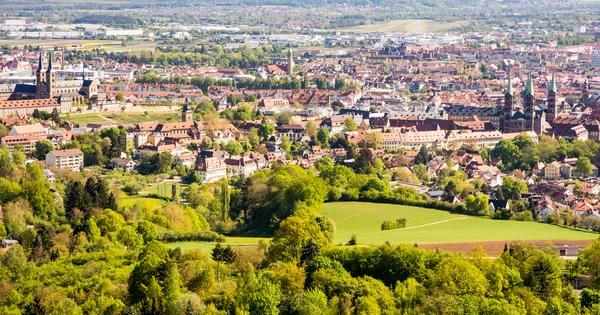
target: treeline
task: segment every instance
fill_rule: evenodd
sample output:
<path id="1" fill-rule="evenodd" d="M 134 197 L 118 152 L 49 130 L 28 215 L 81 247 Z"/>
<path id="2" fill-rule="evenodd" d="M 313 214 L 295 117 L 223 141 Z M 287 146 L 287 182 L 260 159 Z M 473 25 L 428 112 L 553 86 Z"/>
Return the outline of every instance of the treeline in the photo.
<path id="1" fill-rule="evenodd" d="M 122 15 L 92 14 L 94 15 L 88 15 L 77 18 L 72 21 L 73 24 L 98 24 L 115 26 L 126 27 L 134 27 L 141 26 L 145 23 L 140 19 L 134 18 L 130 16 Z"/>
<path id="2" fill-rule="evenodd" d="M 523 135 L 515 137 L 513 141 L 507 140 L 501 140 L 490 153 L 486 150 L 482 156 L 486 160 L 489 155 L 494 158 L 501 159 L 502 163 L 499 167 L 504 170 L 509 171 L 516 169 L 521 169 L 529 172 L 537 162 L 550 163 L 556 161 L 562 161 L 565 157 L 577 158 L 577 169 L 585 175 L 591 174 L 591 167 L 590 159 L 594 159 L 600 147 L 599 143 L 593 140 L 580 141 L 578 140 L 568 141 L 563 138 L 555 139 L 546 135 L 540 135 L 537 143 L 534 143 L 530 137 Z"/>

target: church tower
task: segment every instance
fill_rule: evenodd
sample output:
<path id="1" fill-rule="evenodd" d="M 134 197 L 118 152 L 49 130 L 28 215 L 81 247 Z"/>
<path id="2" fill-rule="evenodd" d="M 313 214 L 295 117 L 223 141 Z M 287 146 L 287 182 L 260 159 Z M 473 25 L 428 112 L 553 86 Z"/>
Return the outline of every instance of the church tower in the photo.
<path id="1" fill-rule="evenodd" d="M 289 48 L 288 51 L 288 61 L 287 70 L 287 74 L 291 76 L 293 73 L 294 64 L 293 53 L 291 48 Z"/>
<path id="2" fill-rule="evenodd" d="M 532 82 L 531 74 L 529 74 L 526 86 L 523 92 L 523 112 L 526 121 L 531 123 L 532 127 L 535 114 L 535 91 L 534 86 Z"/>
<path id="3" fill-rule="evenodd" d="M 586 79 L 583 86 L 581 99 L 581 103 L 586 104 L 586 106 L 588 102 L 590 97 L 589 94 L 589 86 L 587 80 L 588 79 Z"/>
<path id="4" fill-rule="evenodd" d="M 48 69 L 46 71 L 46 84 L 48 85 L 49 89 L 49 98 L 55 97 L 54 96 L 56 89 L 56 73 L 53 67 L 53 54 L 54 53 L 50 52 Z"/>
<path id="5" fill-rule="evenodd" d="M 38 67 L 36 71 L 36 89 L 37 97 L 40 98 L 44 98 L 44 94 L 42 96 L 43 86 L 45 82 L 45 78 L 43 74 L 42 75 L 43 67 L 43 60 L 42 53 L 43 55 L 43 51 L 40 47 L 40 52 L 38 64 Z"/>
<path id="6" fill-rule="evenodd" d="M 510 74 L 509 72 L 508 78 L 508 82 L 507 87 L 504 94 L 504 100 L 503 115 L 501 127 L 503 132 L 508 132 L 508 123 L 513 115 L 514 105 L 514 92 L 512 87 Z"/>
<path id="7" fill-rule="evenodd" d="M 189 122 L 193 121 L 193 118 L 191 109 L 189 107 L 188 100 L 186 97 L 186 100 L 182 110 L 182 122 Z"/>
<path id="8" fill-rule="evenodd" d="M 553 121 L 556 117 L 557 112 L 558 112 L 556 100 L 557 94 L 557 89 L 555 81 L 555 77 L 553 73 L 552 75 L 552 79 L 549 86 L 548 85 L 547 106 L 547 114 L 546 118 L 549 122 Z"/>

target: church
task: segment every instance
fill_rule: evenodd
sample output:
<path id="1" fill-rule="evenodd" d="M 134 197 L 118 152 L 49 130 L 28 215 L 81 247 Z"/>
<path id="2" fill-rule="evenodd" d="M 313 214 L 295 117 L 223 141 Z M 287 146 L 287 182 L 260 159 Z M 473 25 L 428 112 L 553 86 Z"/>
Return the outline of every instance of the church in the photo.
<path id="1" fill-rule="evenodd" d="M 57 81 L 56 74 L 53 64 L 53 55 L 51 51 L 48 63 L 48 67 L 44 72 L 43 65 L 43 54 L 40 50 L 38 65 L 36 76 L 35 84 L 17 84 L 10 98 L 14 100 L 21 99 L 46 99 L 58 97 L 67 97 L 71 99 L 73 103 L 83 103 L 87 100 L 92 101 L 98 100 L 101 93 L 98 82 L 94 80 L 75 80 Z"/>
<path id="2" fill-rule="evenodd" d="M 5 85 L 5 88 L 0 88 L 0 118 L 12 115 L 23 116 L 31 115 L 35 109 L 49 111 L 56 107 L 60 112 L 70 112 L 72 104 L 82 104 L 87 101 L 94 103 L 104 98 L 104 94 L 96 80 L 75 80 L 57 81 L 57 76 L 53 64 L 53 55 L 51 51 L 47 69 L 43 70 L 43 52 L 40 50 L 38 65 L 35 76 L 35 84 L 25 84 Z"/>
<path id="3" fill-rule="evenodd" d="M 557 104 L 556 100 L 557 94 L 557 90 L 554 75 L 552 75 L 552 80 L 548 87 L 546 110 L 536 108 L 535 88 L 532 81 L 531 74 L 529 74 L 527 80 L 524 90 L 521 93 L 521 108 L 517 109 L 515 105 L 517 101 L 512 85 L 510 76 L 509 74 L 507 87 L 504 96 L 504 104 L 502 112 L 501 124 L 501 129 L 503 133 L 513 133 L 533 131 L 539 134 L 544 133 L 549 126 L 548 123 L 553 121 L 556 117 L 557 111 Z"/>

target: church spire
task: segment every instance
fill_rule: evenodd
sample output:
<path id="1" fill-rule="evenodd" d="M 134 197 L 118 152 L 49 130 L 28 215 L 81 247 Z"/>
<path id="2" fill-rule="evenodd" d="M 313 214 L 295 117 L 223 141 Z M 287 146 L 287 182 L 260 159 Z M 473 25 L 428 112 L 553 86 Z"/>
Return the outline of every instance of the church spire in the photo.
<path id="1" fill-rule="evenodd" d="M 43 60 L 42 55 L 43 51 L 41 47 L 39 48 L 40 50 L 39 59 L 38 63 L 38 67 L 36 72 L 38 72 L 38 73 L 42 71 L 43 64 Z"/>
<path id="2" fill-rule="evenodd" d="M 54 71 L 52 63 L 53 56 L 53 52 L 51 51 L 50 50 L 49 63 L 48 68 L 46 72 L 49 73 Z"/>
<path id="3" fill-rule="evenodd" d="M 535 92 L 532 81 L 531 75 L 529 72 L 528 77 L 527 84 L 525 88 L 525 95 L 529 95 L 534 96 L 535 94 Z"/>
<path id="4" fill-rule="evenodd" d="M 548 90 L 549 92 L 553 92 L 556 93 L 557 91 L 556 83 L 555 80 L 555 76 L 553 72 L 552 77 L 552 79 L 549 86 Z"/>
<path id="5" fill-rule="evenodd" d="M 511 77 L 509 72 L 508 77 L 508 82 L 507 87 L 505 93 L 506 94 L 514 95 L 513 94 L 513 90 L 511 82 Z"/>

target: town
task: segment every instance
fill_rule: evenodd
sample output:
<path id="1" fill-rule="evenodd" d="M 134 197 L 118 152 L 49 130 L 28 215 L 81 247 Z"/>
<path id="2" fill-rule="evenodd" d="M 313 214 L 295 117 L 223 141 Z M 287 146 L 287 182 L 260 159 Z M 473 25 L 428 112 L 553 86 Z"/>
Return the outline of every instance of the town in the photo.
<path id="1" fill-rule="evenodd" d="M 600 26 L 594 15 L 600 8 L 596 3 L 550 2 L 460 3 L 456 1 L 435 5 L 420 0 L 410 5 L 400 1 L 367 4 L 337 1 L 301 4 L 278 1 L 233 4 L 226 0 L 113 2 L 72 3 L 58 0 L 21 6 L 10 0 L 0 18 L 0 267 L 0 314 L 585 314 L 600 314 Z"/>

